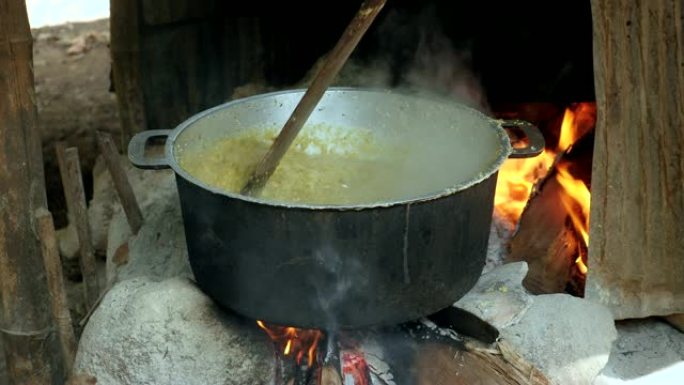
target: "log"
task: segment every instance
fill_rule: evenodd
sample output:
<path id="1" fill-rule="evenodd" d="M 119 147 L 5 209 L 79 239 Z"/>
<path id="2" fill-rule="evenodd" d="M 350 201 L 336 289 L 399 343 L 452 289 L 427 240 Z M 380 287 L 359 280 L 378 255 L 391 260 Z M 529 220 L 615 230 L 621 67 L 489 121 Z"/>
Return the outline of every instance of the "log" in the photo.
<path id="1" fill-rule="evenodd" d="M 45 385 L 51 383 L 52 367 L 50 357 L 50 344 L 46 342 L 50 329 L 50 316 L 45 310 L 49 305 L 48 293 L 40 250 L 40 245 L 33 222 L 34 209 L 47 206 L 46 201 L 40 136 L 37 127 L 32 65 L 32 39 L 24 0 L 0 0 L 0 219 L 0 306 L 0 331 L 10 383 L 24 385 Z"/>
<path id="2" fill-rule="evenodd" d="M 143 216 L 128 178 L 125 170 L 121 163 L 121 159 L 110 134 L 106 133 L 98 132 L 97 137 L 98 145 L 111 176 L 116 190 L 133 234 L 136 235 L 141 227 L 143 222 Z"/>
<path id="3" fill-rule="evenodd" d="M 563 293 L 571 277 L 574 266 L 574 260 L 579 252 L 579 245 L 568 212 L 561 201 L 562 188 L 553 171 L 530 200 L 520 219 L 518 230 L 510 242 L 507 262 L 527 261 L 529 269 L 527 275 L 522 284 L 533 294 Z"/>
<path id="4" fill-rule="evenodd" d="M 334 365 L 326 365 L 322 366 L 320 375 L 321 379 L 320 384 L 323 385 L 342 385 L 342 380 L 339 373 L 337 369 Z"/>
<path id="5" fill-rule="evenodd" d="M 593 160 L 591 220 L 586 298 L 604 304 L 610 308 L 616 319 L 635 318 L 684 312 L 684 227 L 682 223 L 684 216 L 684 106 L 684 66 L 684 33 L 682 27 L 684 7 L 681 1 L 657 0 L 592 0 L 595 81 L 598 116 Z"/>
<path id="6" fill-rule="evenodd" d="M 549 380 L 537 369 L 519 356 L 512 354 L 510 349 L 505 350 L 497 343 L 494 349 L 481 349 L 472 347 L 462 350 L 448 344 L 432 343 L 420 344 L 416 357 L 416 376 L 418 385 L 467 385 L 476 384 L 499 385 L 546 385 L 550 384 Z"/>
<path id="7" fill-rule="evenodd" d="M 53 318 L 57 329 L 65 370 L 67 374 L 71 373 L 77 349 L 77 344 L 73 327 L 72 320 L 69 310 L 65 286 L 63 279 L 63 271 L 57 243 L 53 221 L 50 212 L 44 208 L 39 208 L 36 212 L 36 217 L 38 232 L 41 242 L 41 247 L 44 267 L 46 272 L 47 281 L 50 297 L 50 301 Z"/>
<path id="8" fill-rule="evenodd" d="M 65 149 L 62 155 L 58 149 L 58 157 L 64 157 L 57 163 L 64 168 L 60 170 L 67 205 L 70 210 L 70 218 L 73 218 L 76 228 L 79 242 L 80 260 L 80 265 L 84 283 L 84 297 L 86 308 L 92 306 L 96 301 L 100 293 L 96 266 L 95 255 L 91 240 L 89 222 L 87 212 L 87 207 L 80 166 L 78 151 L 76 147 Z"/>
<path id="9" fill-rule="evenodd" d="M 680 331 L 684 333 L 684 313 L 677 313 L 679 314 L 674 314 L 666 316 L 665 320 Z"/>

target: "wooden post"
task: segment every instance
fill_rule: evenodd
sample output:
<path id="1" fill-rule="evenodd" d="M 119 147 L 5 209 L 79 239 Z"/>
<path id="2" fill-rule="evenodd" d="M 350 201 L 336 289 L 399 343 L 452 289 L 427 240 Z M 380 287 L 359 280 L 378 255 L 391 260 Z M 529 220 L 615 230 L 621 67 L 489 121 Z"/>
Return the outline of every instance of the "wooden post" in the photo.
<path id="1" fill-rule="evenodd" d="M 51 214 L 46 208 L 39 208 L 36 212 L 36 217 L 38 232 L 41 242 L 41 247 L 44 265 L 46 273 L 50 297 L 50 302 L 53 316 L 59 337 L 60 345 L 64 364 L 67 375 L 71 373 L 72 367 L 76 353 L 77 345 L 67 301 L 66 290 L 64 284 L 62 266 L 56 239 L 54 226 Z"/>
<path id="2" fill-rule="evenodd" d="M 617 319 L 684 312 L 684 59 L 683 3 L 677 0 L 592 0 L 594 36 L 594 67 L 598 117 L 593 161 L 590 239 L 586 298 L 608 305 Z"/>
<path id="3" fill-rule="evenodd" d="M 131 137 L 136 133 L 146 129 L 143 99 L 140 74 L 139 11 L 140 1 L 134 0 L 110 0 L 110 22 L 111 48 L 113 80 L 114 84 L 122 130 L 121 142 L 122 148 L 126 147 Z"/>
<path id="4" fill-rule="evenodd" d="M 32 39 L 24 0 L 0 0 L 0 335 L 5 353 L 10 384 L 41 385 L 50 384 L 52 375 L 49 354 L 50 344 L 46 341 L 51 327 L 49 313 L 45 311 L 49 305 L 45 274 L 41 261 L 40 244 L 34 227 L 33 214 L 35 209 L 46 206 L 46 202 L 40 137 L 37 129 L 32 66 Z"/>
<path id="5" fill-rule="evenodd" d="M 136 235 L 141 227 L 143 222 L 143 216 L 124 168 L 121 163 L 121 159 L 111 136 L 107 133 L 98 132 L 97 137 L 98 145 L 111 176 L 129 224 L 133 234 Z"/>
<path id="6" fill-rule="evenodd" d="M 84 283 L 84 292 L 86 307 L 89 307 L 95 303 L 100 293 L 94 252 L 91 241 L 90 230 L 87 212 L 87 207 L 80 166 L 78 151 L 76 147 L 68 148 L 62 152 L 61 147 L 57 147 L 58 160 L 67 205 L 70 211 L 69 216 L 74 222 L 78 236 L 80 255 L 80 265 Z"/>

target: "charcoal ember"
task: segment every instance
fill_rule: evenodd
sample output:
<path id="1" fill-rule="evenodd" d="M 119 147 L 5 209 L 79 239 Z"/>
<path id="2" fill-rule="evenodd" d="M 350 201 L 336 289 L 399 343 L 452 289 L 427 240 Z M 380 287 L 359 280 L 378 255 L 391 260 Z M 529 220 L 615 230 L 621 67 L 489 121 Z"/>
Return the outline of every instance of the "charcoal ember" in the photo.
<path id="1" fill-rule="evenodd" d="M 354 385 L 369 385 L 371 384 L 369 368 L 363 352 L 359 350 L 347 350 L 342 352 L 342 372 L 344 380 L 344 384 L 346 385 L 350 383 Z"/>

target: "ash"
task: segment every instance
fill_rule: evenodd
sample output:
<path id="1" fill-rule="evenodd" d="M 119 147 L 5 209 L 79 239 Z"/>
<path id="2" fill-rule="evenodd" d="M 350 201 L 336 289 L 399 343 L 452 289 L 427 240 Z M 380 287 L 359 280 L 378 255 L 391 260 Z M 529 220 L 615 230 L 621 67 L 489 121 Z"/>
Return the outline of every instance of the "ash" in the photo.
<path id="1" fill-rule="evenodd" d="M 508 255 L 508 245 L 515 232 L 515 224 L 495 211 L 493 215 L 487 251 L 486 262 L 483 272 L 484 275 L 497 267 L 503 265 Z"/>

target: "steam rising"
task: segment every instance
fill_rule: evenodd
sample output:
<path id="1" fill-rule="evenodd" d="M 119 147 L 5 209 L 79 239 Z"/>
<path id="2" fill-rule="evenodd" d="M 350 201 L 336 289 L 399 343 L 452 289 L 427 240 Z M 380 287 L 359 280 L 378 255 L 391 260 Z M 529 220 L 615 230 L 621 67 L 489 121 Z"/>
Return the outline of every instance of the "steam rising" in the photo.
<path id="1" fill-rule="evenodd" d="M 353 56 L 344 66 L 334 85 L 354 87 L 393 89 L 401 91 L 442 97 L 470 106 L 486 113 L 490 110 L 478 78 L 471 68 L 471 53 L 469 48 L 457 49 L 444 32 L 434 7 L 430 5 L 417 15 L 390 9 L 376 30 L 375 35 L 368 35 L 363 39 L 378 39 L 378 51 L 370 58 L 359 59 Z M 324 273 L 309 277 L 309 282 L 316 292 L 318 305 L 325 313 L 329 330 L 334 330 L 339 321 L 335 319 L 336 309 L 350 295 L 374 296 L 378 294 L 368 290 L 367 269 L 359 264 L 358 260 L 341 256 L 331 247 L 325 247 L 315 252 L 314 257 Z M 271 86 L 261 83 L 251 83 L 235 89 L 233 99 L 275 90 Z M 320 59 L 300 82 L 288 88 L 306 88 L 325 61 L 325 56 Z M 335 282 L 335 289 L 330 291 L 330 282 Z"/>
<path id="2" fill-rule="evenodd" d="M 400 91 L 444 97 L 486 112 L 489 110 L 480 82 L 471 69 L 471 53 L 469 49 L 457 50 L 441 28 L 434 6 L 429 6 L 417 15 L 391 10 L 377 29 L 377 35 L 368 38 L 379 38 L 379 52 L 373 57 L 365 61 L 352 59 L 346 63 L 335 84 L 337 86 L 395 89 Z M 353 289 L 354 294 L 361 293 L 366 285 L 363 266 L 344 266 L 340 257 L 334 250 L 320 250 L 315 257 L 337 281 L 336 291 L 332 292 L 318 291 L 318 298 L 321 308 L 325 310 L 331 326 L 335 326 L 334 309 Z M 306 87 L 323 63 L 324 56 L 298 86 Z M 316 284 L 320 277 L 311 277 L 314 287 L 321 287 Z M 406 54 L 406 43 L 413 48 Z M 364 295 L 377 295 L 372 292 L 364 292 Z"/>
<path id="3" fill-rule="evenodd" d="M 366 268 L 360 264 L 359 260 L 354 258 L 342 258 L 337 251 L 329 247 L 324 247 L 314 253 L 314 257 L 324 272 L 310 277 L 310 282 L 314 288 L 318 304 L 324 313 L 326 329 L 335 331 L 338 327 L 338 321 L 336 318 L 336 308 L 342 304 L 349 295 L 357 295 L 360 293 L 371 293 L 368 289 L 368 274 L 365 272 Z M 330 282 L 334 282 L 334 288 L 330 289 Z"/>
<path id="4" fill-rule="evenodd" d="M 377 35 L 369 38 L 379 38 L 379 52 L 365 64 L 356 59 L 351 60 L 344 66 L 336 85 L 347 86 L 396 89 L 444 97 L 486 112 L 489 108 L 479 80 L 471 68 L 471 52 L 469 47 L 457 49 L 442 29 L 434 6 L 428 6 L 418 15 L 392 10 L 378 27 Z M 306 84 L 318 68 L 318 66 L 306 77 Z"/>

